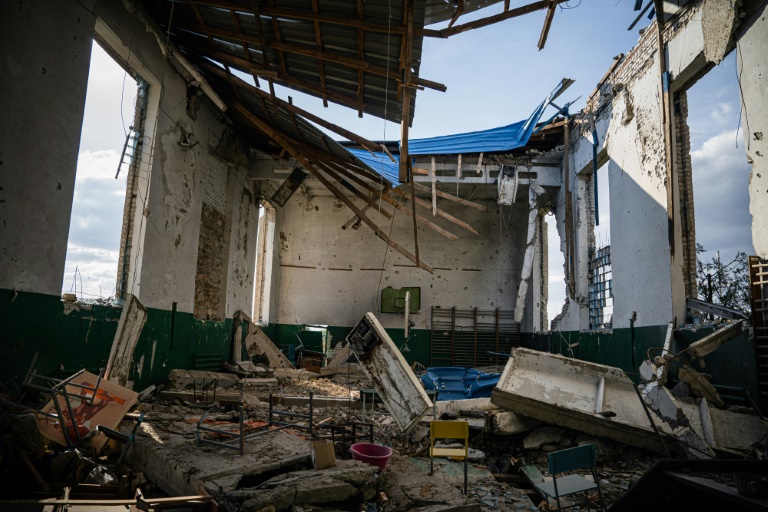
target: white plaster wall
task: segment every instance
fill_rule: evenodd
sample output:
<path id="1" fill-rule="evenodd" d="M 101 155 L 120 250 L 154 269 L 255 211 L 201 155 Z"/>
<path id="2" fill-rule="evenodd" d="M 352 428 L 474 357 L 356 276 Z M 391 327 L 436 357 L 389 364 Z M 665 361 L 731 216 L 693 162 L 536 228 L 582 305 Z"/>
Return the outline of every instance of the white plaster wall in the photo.
<path id="1" fill-rule="evenodd" d="M 758 256 L 768 259 L 768 102 L 765 95 L 768 90 L 768 7 L 764 4 L 743 27 L 743 35 L 738 42 L 737 59 L 742 95 L 742 125 L 747 157 L 753 164 L 749 185 L 753 245 Z"/>
<path id="2" fill-rule="evenodd" d="M 56 295 L 61 293 L 78 155 L 95 18 L 90 12 L 94 7 L 94 1 L 72 2 L 51 2 L 39 0 L 20 2 L 0 2 L 0 136 L 0 288 Z"/>
<path id="3" fill-rule="evenodd" d="M 626 102 L 614 100 L 611 124 L 607 137 L 611 207 L 612 264 L 614 301 L 614 327 L 629 327 L 629 319 L 633 311 L 637 312 L 636 327 L 663 324 L 671 321 L 672 311 L 670 257 L 668 230 L 665 154 L 658 67 L 651 65 L 627 87 L 634 101 L 634 118 L 624 125 Z"/>
<path id="4" fill-rule="evenodd" d="M 114 41 L 130 42 L 131 65 L 138 73 L 151 77 L 148 119 L 154 120 L 148 127 L 145 136 L 150 139 L 141 157 L 146 164 L 148 179 L 140 186 L 139 209 L 134 224 L 134 247 L 132 251 L 130 287 L 146 307 L 168 309 L 176 302 L 178 311 L 191 313 L 194 309 L 195 279 L 202 203 L 204 199 L 215 206 L 230 205 L 240 201 L 240 197 L 219 197 L 215 190 L 227 192 L 226 179 L 228 163 L 245 162 L 245 155 L 232 148 L 222 155 L 219 150 L 225 127 L 223 115 L 211 102 L 204 97 L 194 119 L 187 113 L 187 84 L 175 57 L 164 58 L 154 37 L 137 17 L 127 11 L 121 2 L 99 2 L 99 16 Z M 241 266 L 249 263 L 242 248 L 229 249 L 224 281 L 240 289 L 227 289 L 227 299 L 232 299 L 233 314 L 243 304 L 251 304 L 245 291 L 249 280 L 252 291 L 252 268 L 248 276 L 242 275 Z M 238 206 L 238 221 L 232 224 L 232 230 L 241 229 L 240 221 L 253 218 L 249 209 L 240 220 Z M 189 136 L 191 147 L 180 144 L 182 131 Z M 223 186 L 215 188 L 212 178 L 217 182 L 224 180 Z M 157 99 L 156 109 L 152 103 L 153 93 Z M 238 179 L 244 180 L 244 170 Z"/>
<path id="5" fill-rule="evenodd" d="M 439 207 L 471 224 L 482 236 L 475 236 L 439 218 L 435 222 L 459 236 L 459 240 L 451 241 L 428 229 L 418 228 L 420 258 L 436 269 L 434 275 L 414 267 L 410 261 L 390 248 L 384 261 L 387 246 L 364 224 L 357 230 L 340 228 L 354 214 L 334 198 L 325 196 L 310 199 L 299 190 L 283 208 L 278 208 L 275 236 L 276 256 L 274 263 L 275 271 L 272 322 L 296 324 L 307 323 L 353 326 L 370 310 L 378 314 L 381 288 L 421 286 L 421 312 L 411 316 L 418 329 L 429 328 L 431 306 L 513 309 L 525 248 L 528 206 L 526 201 L 519 201 L 512 209 L 505 207 L 504 214 L 510 225 L 500 228 L 499 213 L 493 201 L 480 201 L 488 206 L 487 213 L 439 200 Z M 413 253 L 412 218 L 397 211 L 391 237 Z M 393 314 L 380 314 L 379 319 L 385 327 L 403 327 L 403 317 Z M 370 218 L 389 234 L 390 221 L 370 209 Z M 308 266 L 313 268 L 291 268 L 284 265 Z M 527 197 L 527 190 L 520 190 L 519 197 Z M 383 272 L 364 268 L 386 268 Z M 350 270 L 329 270 L 332 268 L 345 268 Z"/>
<path id="6" fill-rule="evenodd" d="M 255 276 L 256 252 L 258 233 L 259 211 L 258 199 L 250 188 L 245 180 L 247 172 L 246 168 L 239 168 L 233 171 L 231 177 L 235 182 L 233 200 L 232 229 L 231 229 L 229 259 L 227 267 L 226 300 L 226 316 L 231 317 L 239 310 L 249 313 L 253 310 L 253 289 Z"/>

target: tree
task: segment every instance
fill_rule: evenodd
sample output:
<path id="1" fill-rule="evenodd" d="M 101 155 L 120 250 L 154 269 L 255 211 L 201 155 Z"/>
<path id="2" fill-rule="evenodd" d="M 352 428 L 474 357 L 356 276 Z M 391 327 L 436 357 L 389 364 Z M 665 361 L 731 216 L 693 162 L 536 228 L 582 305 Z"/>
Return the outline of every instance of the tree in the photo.
<path id="1" fill-rule="evenodd" d="M 699 257 L 707 251 L 701 244 L 697 243 L 697 276 L 698 292 L 700 299 L 717 304 L 739 310 L 747 314 L 751 312 L 748 258 L 746 252 L 738 252 L 734 259 L 727 263 L 723 263 L 718 252 L 711 260 L 705 261 Z"/>

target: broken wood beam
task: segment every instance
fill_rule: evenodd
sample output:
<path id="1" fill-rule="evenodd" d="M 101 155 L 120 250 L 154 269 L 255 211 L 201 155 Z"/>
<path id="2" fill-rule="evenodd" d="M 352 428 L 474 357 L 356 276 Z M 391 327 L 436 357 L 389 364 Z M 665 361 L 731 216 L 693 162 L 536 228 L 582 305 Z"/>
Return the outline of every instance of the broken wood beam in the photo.
<path id="1" fill-rule="evenodd" d="M 539 10 L 548 9 L 553 2 L 555 6 L 568 0 L 541 0 L 536 2 L 503 12 L 502 13 L 448 28 L 439 31 L 440 37 L 446 38 L 466 31 L 491 25 L 502 21 L 534 12 Z"/>
<path id="2" fill-rule="evenodd" d="M 359 184 L 385 201 L 393 206 L 398 210 L 410 216 L 413 215 L 412 211 L 390 196 L 386 188 L 382 191 L 376 189 L 355 176 L 345 169 L 339 168 L 340 173 Z M 416 217 L 418 221 L 427 227 L 451 240 L 458 240 L 457 236 L 435 224 L 417 213 Z"/>
<path id="3" fill-rule="evenodd" d="M 486 211 L 487 207 L 483 205 L 470 201 L 463 199 L 451 194 L 436 189 L 435 194 L 439 197 L 461 204 L 465 206 L 477 209 L 481 211 Z M 431 192 L 431 188 L 417 183 L 415 185 L 416 190 L 423 192 Z"/>
<path id="4" fill-rule="evenodd" d="M 260 13 L 266 16 L 276 16 L 280 18 L 320 22 L 361 29 L 371 32 L 400 35 L 405 32 L 405 27 L 396 25 L 378 24 L 358 18 L 315 13 L 307 9 L 295 9 L 270 6 L 261 6 Z M 232 10 L 253 14 L 253 10 L 250 4 L 233 0 L 193 0 L 195 4 Z M 414 30 L 415 36 L 442 37 L 438 30 L 420 28 Z"/>
<path id="5" fill-rule="evenodd" d="M 323 90 L 315 85 L 279 71 L 271 70 L 246 59 L 204 46 L 186 43 L 182 46 L 193 52 L 213 59 L 236 68 L 242 71 L 266 78 L 274 78 L 290 85 L 298 90 L 322 97 L 326 95 L 328 99 L 342 105 L 357 109 L 365 109 L 365 104 L 361 104 L 358 99 L 330 90 Z M 194 55 L 185 54 L 188 58 L 194 57 Z"/>
<path id="6" fill-rule="evenodd" d="M 388 236 L 349 199 L 328 180 L 304 156 L 301 152 L 296 149 L 294 141 L 271 126 L 254 114 L 242 103 L 234 101 L 232 107 L 246 118 L 257 128 L 272 138 L 286 149 L 299 163 L 325 186 L 328 190 L 348 207 L 365 223 L 373 230 L 376 235 L 401 254 L 419 267 L 429 272 L 434 273 L 432 268 L 419 260 L 412 254 Z"/>
<path id="7" fill-rule="evenodd" d="M 541 50 L 544 48 L 552 22 L 557 5 L 554 0 L 550 0 L 550 4 L 545 17 L 545 21 L 542 30 L 538 44 L 538 49 Z"/>
<path id="8" fill-rule="evenodd" d="M 327 165 L 322 165 L 322 170 L 328 174 L 333 179 L 344 186 L 355 195 L 364 201 L 368 207 L 374 207 L 378 213 L 391 220 L 393 218 L 393 214 L 377 205 L 371 198 L 345 180 L 344 180 L 333 170 Z"/>
<path id="9" fill-rule="evenodd" d="M 457 218 L 438 208 L 436 211 L 437 215 L 438 215 L 461 227 L 466 230 L 480 237 L 480 234 L 471 225 Z M 409 199 L 410 199 L 420 206 L 431 210 L 431 204 L 415 196 L 411 193 L 405 191 L 398 187 L 397 191 Z"/>
<path id="10" fill-rule="evenodd" d="M 345 230 L 360 220 L 358 216 L 356 215 L 355 215 L 349 219 L 342 227 L 343 230 Z M 365 205 L 363 209 L 362 210 L 363 212 L 367 211 L 370 207 L 370 205 Z"/>

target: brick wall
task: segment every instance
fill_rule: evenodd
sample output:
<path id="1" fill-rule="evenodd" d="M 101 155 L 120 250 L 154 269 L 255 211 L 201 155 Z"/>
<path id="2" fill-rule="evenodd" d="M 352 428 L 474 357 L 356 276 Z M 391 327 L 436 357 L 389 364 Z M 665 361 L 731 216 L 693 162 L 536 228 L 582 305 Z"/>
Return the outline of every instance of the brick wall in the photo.
<path id="1" fill-rule="evenodd" d="M 204 161 L 205 172 L 202 179 L 203 199 L 200 222 L 200 230 L 195 281 L 194 313 L 197 318 L 208 320 L 223 320 L 225 296 L 223 290 L 226 267 L 225 257 L 227 186 L 227 164 L 203 152 L 199 158 Z"/>
<path id="2" fill-rule="evenodd" d="M 545 213 L 539 216 L 539 249 L 541 266 L 540 270 L 541 276 L 540 284 L 541 288 L 540 293 L 540 324 L 542 330 L 549 330 L 548 315 L 547 306 L 548 308 L 548 229 L 548 224 L 545 218 Z"/>
<path id="3" fill-rule="evenodd" d="M 127 171 L 126 186 L 120 246 L 118 257 L 117 282 L 115 295 L 119 298 L 125 298 L 128 284 L 128 277 L 131 270 L 130 257 L 133 240 L 133 222 L 135 218 L 138 199 L 139 176 L 141 167 L 142 159 L 148 159 L 152 151 L 144 151 L 144 143 L 146 111 L 146 102 L 147 86 L 139 84 L 133 125 L 140 134 L 135 151 L 135 155 Z M 144 97 L 142 101 L 142 87 Z"/>
<path id="4" fill-rule="evenodd" d="M 221 277 L 224 271 L 224 245 L 225 215 L 206 203 L 203 203 L 202 208 L 195 285 L 194 313 L 197 318 L 208 320 L 222 320 L 221 309 L 222 295 L 221 291 L 222 281 Z"/>
<path id="5" fill-rule="evenodd" d="M 252 319 L 256 322 L 260 322 L 267 319 L 264 318 L 265 285 L 268 279 L 269 269 L 266 268 L 267 253 L 271 248 L 270 237 L 269 235 L 270 227 L 274 225 L 276 217 L 276 210 L 269 204 L 265 203 L 265 210 L 263 215 L 259 219 L 256 262 L 255 282 Z"/>
<path id="6" fill-rule="evenodd" d="M 683 272 L 686 294 L 686 298 L 697 298 L 696 263 L 696 238 L 694 201 L 693 192 L 690 138 L 689 128 L 687 124 L 688 107 L 687 102 L 687 93 L 684 91 L 677 94 L 674 103 L 675 142 L 674 167 L 677 173 L 680 195 L 679 202 L 680 206 L 681 236 L 683 248 Z"/>

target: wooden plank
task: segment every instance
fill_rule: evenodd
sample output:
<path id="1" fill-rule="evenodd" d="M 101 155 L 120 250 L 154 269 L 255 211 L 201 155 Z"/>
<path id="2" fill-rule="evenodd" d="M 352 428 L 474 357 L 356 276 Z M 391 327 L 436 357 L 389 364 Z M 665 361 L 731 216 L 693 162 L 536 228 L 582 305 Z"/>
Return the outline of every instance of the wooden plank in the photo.
<path id="1" fill-rule="evenodd" d="M 303 109 L 281 99 L 277 98 L 277 102 L 281 107 L 290 112 L 297 114 L 314 123 L 324 127 L 346 138 L 351 141 L 356 142 L 370 151 L 379 151 L 379 145 L 359 135 L 344 128 L 329 122 Z M 251 85 L 234 75 L 230 74 L 214 65 L 201 61 L 195 63 L 207 71 L 220 77 L 228 81 L 234 85 L 251 93 L 264 97 L 270 97 L 267 93 Z"/>
<path id="2" fill-rule="evenodd" d="M 413 214 L 411 210 L 401 204 L 390 196 L 386 191 L 386 189 L 383 191 L 378 190 L 368 184 L 345 169 L 339 168 L 339 172 L 367 189 L 379 197 L 407 215 L 412 216 Z M 418 214 L 416 216 L 418 222 L 451 240 L 456 240 L 458 237 Z"/>
<path id="3" fill-rule="evenodd" d="M 376 211 L 388 219 L 392 219 L 393 217 L 392 213 L 382 208 L 373 201 L 372 201 L 370 197 L 352 185 L 346 182 L 348 186 L 344 186 L 355 195 L 367 203 L 368 206 L 375 208 Z M 331 178 L 342 184 L 344 180 L 334 171 L 329 166 L 325 165 L 322 168 Z"/>
<path id="4" fill-rule="evenodd" d="M 538 49 L 541 50 L 544 48 L 552 22 L 555 12 L 557 5 L 554 0 L 550 0 L 550 5 L 545 16 L 545 20 L 540 37 L 538 44 Z"/>
<path id="5" fill-rule="evenodd" d="M 323 46 L 319 20 L 314 20 L 315 43 L 317 48 L 322 50 Z M 318 70 L 321 86 L 322 89 L 326 90 L 327 88 L 325 80 L 324 65 L 322 60 L 318 59 Z M 315 14 L 319 14 L 318 1 L 316 0 L 312 0 L 312 9 Z M 327 97 L 324 95 L 322 99 L 324 107 L 327 108 L 328 104 Z M 357 99 L 360 99 L 359 94 Z"/>
<path id="6" fill-rule="evenodd" d="M 211 58 L 224 64 L 230 65 L 241 71 L 252 73 L 265 78 L 276 78 L 280 81 L 291 85 L 299 90 L 320 96 L 326 94 L 329 100 L 356 109 L 363 108 L 366 106 L 360 103 L 357 99 L 331 90 L 324 91 L 315 85 L 292 76 L 278 71 L 267 69 L 255 63 L 243 58 L 225 52 L 212 49 L 204 46 L 186 43 L 181 43 L 182 48 L 186 48 L 191 52 Z M 194 55 L 185 55 L 189 57 L 194 57 Z"/>
<path id="7" fill-rule="evenodd" d="M 452 27 L 440 30 L 440 35 L 445 38 L 470 30 L 487 26 L 509 19 L 527 14 L 550 7 L 551 1 L 556 5 L 564 2 L 568 0 L 540 0 L 530 4 L 506 11 L 502 13 Z"/>
<path id="8" fill-rule="evenodd" d="M 271 137 L 288 151 L 301 165 L 324 185 L 328 190 L 348 207 L 365 223 L 373 230 L 376 235 L 405 257 L 430 273 L 434 273 L 432 268 L 419 260 L 412 254 L 389 237 L 348 198 L 323 176 L 304 156 L 295 146 L 295 142 L 266 123 L 253 113 L 242 103 L 234 102 L 233 108 L 251 121 L 253 125 Z"/>
<path id="9" fill-rule="evenodd" d="M 261 8 L 261 13 L 267 16 L 274 16 L 285 18 L 309 21 L 316 21 L 343 26 L 362 29 L 372 32 L 400 35 L 405 32 L 405 27 L 396 25 L 379 24 L 357 18 L 352 18 L 341 16 L 314 13 L 308 9 L 296 9 L 266 6 Z M 192 0 L 195 4 L 226 9 L 231 9 L 248 13 L 252 13 L 252 7 L 245 2 L 233 0 Z M 415 35 L 421 37 L 443 37 L 438 30 L 418 28 L 413 30 Z"/>
<path id="10" fill-rule="evenodd" d="M 322 46 L 316 42 L 318 48 L 306 47 L 277 41 L 272 43 L 268 43 L 263 49 L 270 48 L 278 51 L 278 55 L 282 55 L 282 52 L 293 53 L 318 59 L 322 65 L 322 61 L 330 61 L 348 67 L 387 77 L 402 83 L 416 85 L 445 92 L 448 88 L 443 84 L 419 77 L 410 77 L 410 80 L 403 80 L 400 73 L 381 67 L 373 65 L 363 59 L 347 57 L 322 50 Z M 180 24 L 181 27 L 191 31 L 203 33 L 209 37 L 213 35 L 239 42 L 247 42 L 260 44 L 259 38 L 245 34 L 200 24 L 191 24 Z M 281 73 L 288 74 L 283 64 L 281 64 Z M 323 74 L 320 78 L 322 88 L 325 89 Z"/>
<path id="11" fill-rule="evenodd" d="M 481 211 L 487 211 L 487 207 L 483 205 L 470 201 L 463 199 L 451 194 L 435 189 L 435 194 L 439 197 L 461 204 L 465 206 L 477 209 Z M 416 190 L 423 192 L 430 192 L 431 188 L 417 183 L 415 185 Z"/>
<path id="12" fill-rule="evenodd" d="M 411 94 L 410 89 L 405 88 L 403 94 L 401 116 L 401 134 L 400 138 L 401 142 L 398 179 L 403 183 L 407 183 L 410 178 L 408 171 L 408 162 L 409 158 L 408 149 L 408 133 L 410 124 Z M 412 15 L 409 23 L 409 14 L 413 14 L 413 0 L 405 0 L 405 5 L 404 22 L 408 24 L 405 39 L 405 46 L 401 60 L 403 75 L 403 83 L 409 83 L 411 78 L 412 54 L 412 40 L 413 30 Z"/>
<path id="13" fill-rule="evenodd" d="M 431 186 L 432 208 L 432 212 L 433 216 L 436 216 L 437 208 L 436 179 L 436 169 L 435 158 L 434 155 L 431 159 Z M 415 189 L 411 192 L 415 195 Z M 415 184 L 412 186 L 415 188 Z"/>
<path id="14" fill-rule="evenodd" d="M 478 232 L 470 225 L 451 215 L 438 208 L 437 210 L 437 214 L 453 223 L 474 234 L 480 236 Z M 432 206 L 425 201 L 415 196 L 411 193 L 405 192 L 398 187 L 398 191 L 406 197 L 414 201 L 415 203 L 428 209 Z"/>

